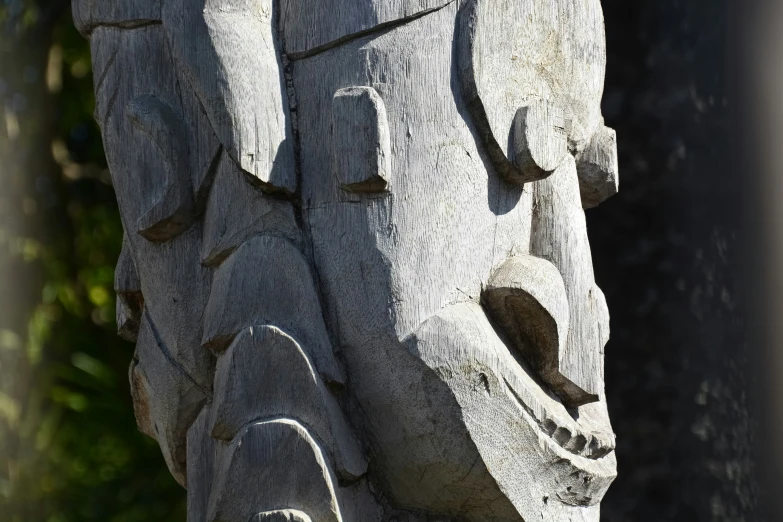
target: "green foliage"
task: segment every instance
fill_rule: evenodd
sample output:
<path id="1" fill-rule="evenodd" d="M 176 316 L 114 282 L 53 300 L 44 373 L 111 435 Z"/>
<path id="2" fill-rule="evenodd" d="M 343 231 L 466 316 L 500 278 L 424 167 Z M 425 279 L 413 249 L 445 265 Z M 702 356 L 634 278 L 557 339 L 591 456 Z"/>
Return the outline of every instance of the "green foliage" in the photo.
<path id="1" fill-rule="evenodd" d="M 0 213 L 0 522 L 172 521 L 185 519 L 184 490 L 171 479 L 155 442 L 138 432 L 133 416 L 127 374 L 134 347 L 115 336 L 113 273 L 122 242 L 122 229 L 103 154 L 99 131 L 93 120 L 92 78 L 88 43 L 73 28 L 67 3 L 56 0 L 6 0 L 0 7 Z"/>

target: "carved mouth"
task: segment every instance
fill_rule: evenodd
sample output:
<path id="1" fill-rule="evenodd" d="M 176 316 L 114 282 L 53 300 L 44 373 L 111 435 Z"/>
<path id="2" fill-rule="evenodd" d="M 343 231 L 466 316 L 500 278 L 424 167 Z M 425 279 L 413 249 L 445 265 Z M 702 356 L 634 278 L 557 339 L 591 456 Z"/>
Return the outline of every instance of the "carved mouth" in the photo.
<path id="1" fill-rule="evenodd" d="M 512 385 L 504 377 L 503 381 L 507 389 L 521 407 L 532 419 L 543 433 L 559 446 L 571 453 L 578 456 L 594 460 L 603 458 L 615 449 L 615 438 L 613 434 L 608 434 L 603 431 L 585 429 L 577 424 L 570 416 L 566 417 L 552 414 L 550 409 L 541 404 L 536 408 L 529 406 Z M 542 411 L 544 415 L 538 415 L 536 409 Z"/>

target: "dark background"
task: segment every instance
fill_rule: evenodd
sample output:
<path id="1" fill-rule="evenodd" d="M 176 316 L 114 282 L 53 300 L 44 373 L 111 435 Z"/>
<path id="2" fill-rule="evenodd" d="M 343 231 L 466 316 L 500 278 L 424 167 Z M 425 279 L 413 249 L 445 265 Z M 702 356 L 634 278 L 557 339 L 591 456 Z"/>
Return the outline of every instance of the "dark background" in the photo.
<path id="1" fill-rule="evenodd" d="M 604 0 L 609 57 L 603 110 L 608 124 L 618 131 L 622 192 L 587 215 L 597 278 L 607 297 L 612 315 L 612 339 L 606 349 L 607 396 L 618 441 L 619 476 L 603 503 L 603 521 L 758 521 L 753 411 L 743 272 L 748 252 L 743 224 L 743 167 L 737 159 L 737 88 L 729 79 L 737 77 L 733 29 L 739 21 L 726 0 Z M 121 244 L 121 227 L 96 125 L 92 119 L 92 87 L 88 45 L 72 28 L 68 2 L 55 0 L 6 0 L 0 7 L 0 358 L 0 520 L 17 522 L 136 521 L 184 521 L 184 491 L 169 477 L 155 443 L 136 432 L 126 375 L 133 347 L 114 335 L 113 267 Z"/>
<path id="2" fill-rule="evenodd" d="M 744 286 L 748 240 L 743 233 L 746 171 L 739 160 L 740 131 L 736 116 L 740 87 L 732 81 L 743 70 L 738 60 L 737 40 L 743 18 L 736 7 L 723 0 L 603 0 L 607 31 L 608 63 L 603 109 L 607 124 L 617 130 L 621 175 L 620 194 L 587 215 L 597 279 L 606 294 L 612 317 L 612 339 L 606 349 L 606 381 L 610 413 L 618 439 L 619 476 L 602 505 L 604 521 L 723 521 L 756 520 L 752 512 L 758 495 L 754 470 L 753 420 L 749 413 L 750 356 L 745 323 L 747 297 Z"/>

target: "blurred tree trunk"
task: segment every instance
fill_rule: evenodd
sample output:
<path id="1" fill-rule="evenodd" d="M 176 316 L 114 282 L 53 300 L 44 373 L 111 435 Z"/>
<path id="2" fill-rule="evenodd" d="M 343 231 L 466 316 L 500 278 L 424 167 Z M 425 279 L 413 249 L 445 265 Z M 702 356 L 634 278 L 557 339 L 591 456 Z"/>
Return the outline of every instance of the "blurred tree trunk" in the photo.
<path id="1" fill-rule="evenodd" d="M 67 0 L 40 0 L 36 3 L 13 0 L 2 6 L 2 34 L 0 41 L 0 220 L 0 463 L 0 507 L 10 495 L 10 510 L 2 509 L 9 520 L 34 520 L 40 518 L 41 506 L 32 497 L 13 490 L 27 487 L 29 480 L 36 480 L 35 469 L 29 466 L 35 459 L 35 435 L 39 424 L 44 375 L 35 368 L 41 357 L 41 347 L 37 340 L 36 308 L 40 302 L 43 285 L 41 259 L 44 244 L 64 240 L 68 237 L 63 211 L 61 171 L 52 153 L 58 99 L 50 84 L 50 51 L 55 23 L 70 6 Z"/>

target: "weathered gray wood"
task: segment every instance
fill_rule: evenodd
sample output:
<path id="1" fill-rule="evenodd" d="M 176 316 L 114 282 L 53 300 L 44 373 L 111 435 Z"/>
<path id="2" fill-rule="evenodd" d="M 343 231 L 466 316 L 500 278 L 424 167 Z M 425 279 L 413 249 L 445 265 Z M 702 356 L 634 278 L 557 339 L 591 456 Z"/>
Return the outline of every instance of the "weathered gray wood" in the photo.
<path id="1" fill-rule="evenodd" d="M 258 514 L 253 517 L 250 522 L 311 522 L 311 519 L 305 514 L 299 511 L 291 510 L 280 510 L 276 511 L 272 511 Z"/>
<path id="2" fill-rule="evenodd" d="M 512 124 L 511 135 L 512 146 L 510 151 L 513 155 L 513 163 L 522 173 L 526 181 L 537 181 L 550 175 L 563 161 L 568 153 L 568 149 L 565 117 L 561 108 L 544 100 L 535 100 L 528 105 L 519 109 Z"/>
<path id="3" fill-rule="evenodd" d="M 187 509 L 189 521 L 205 522 L 206 520 L 210 493 L 214 477 L 215 463 L 218 442 L 209 436 L 209 422 L 210 408 L 207 403 L 202 409 L 198 416 L 189 429 L 186 437 L 187 451 Z"/>
<path id="4" fill-rule="evenodd" d="M 372 87 L 354 87 L 338 90 L 332 101 L 332 172 L 343 190 L 354 193 L 369 193 L 384 191 L 389 181 L 391 155 L 389 133 L 386 111 L 383 101 Z"/>
<path id="5" fill-rule="evenodd" d="M 527 255 L 513 257 L 501 265 L 493 274 L 484 293 L 483 299 L 491 316 L 496 323 L 508 336 L 508 342 L 518 350 L 524 359 L 547 384 L 568 403 L 577 405 L 594 400 L 565 376 L 562 371 L 568 372 L 568 361 L 564 359 L 569 331 L 569 302 L 562 276 L 555 266 L 543 259 Z"/>
<path id="6" fill-rule="evenodd" d="M 141 285 L 132 256 L 127 238 L 123 236 L 123 246 L 115 268 L 114 288 L 117 295 L 116 304 L 116 321 L 120 337 L 132 342 L 136 342 L 141 320 L 144 299 L 141 290 Z"/>
<path id="7" fill-rule="evenodd" d="M 331 342 L 322 318 L 318 297 L 308 263 L 292 243 L 281 238 L 272 236 L 255 236 L 244 243 L 215 271 L 210 296 L 204 314 L 204 333 L 202 345 L 218 352 L 224 351 L 240 332 L 253 325 L 274 325 L 300 341 L 302 347 L 313 360 L 319 372 L 327 382 L 344 383 L 344 377 L 332 350 Z"/>
<path id="8" fill-rule="evenodd" d="M 147 136 L 158 149 L 166 168 L 166 178 L 159 183 L 165 188 L 158 200 L 139 217 L 137 224 L 139 234 L 151 241 L 166 241 L 180 234 L 191 225 L 194 218 L 193 195 L 190 186 L 190 176 L 188 172 L 188 151 L 185 126 L 184 122 L 171 107 L 153 95 L 143 95 L 130 100 L 124 111 L 134 127 Z"/>
<path id="9" fill-rule="evenodd" d="M 351 480 L 362 476 L 367 471 L 367 463 L 354 436 L 346 423 L 339 405 L 315 370 L 309 358 L 296 341 L 277 328 L 266 326 L 254 326 L 243 331 L 219 358 L 215 378 L 213 403 L 211 407 L 210 426 L 211 437 L 221 440 L 231 441 L 242 427 L 257 419 L 284 417 L 294 419 L 306 426 L 323 444 L 337 474 L 343 480 Z"/>
<path id="10" fill-rule="evenodd" d="M 560 1 L 536 0 L 522 2 L 515 0 L 466 0 L 460 22 L 459 51 L 460 82 L 472 117 L 491 161 L 499 174 L 511 182 L 531 181 L 510 161 L 509 136 L 517 110 L 542 99 L 561 109 L 568 124 L 566 130 L 570 147 L 577 152 L 582 151 L 600 124 L 600 100 L 602 95 L 605 63 L 605 38 L 603 28 L 603 16 L 599 0 Z M 542 127 L 540 131 L 546 136 L 551 130 Z"/>
<path id="11" fill-rule="evenodd" d="M 564 281 L 570 309 L 570 326 L 567 344 L 559 357 L 562 374 L 574 384 L 586 392 L 587 396 L 575 399 L 577 404 L 597 400 L 603 389 L 603 349 L 608 339 L 608 314 L 604 296 L 595 285 L 590 248 L 574 158 L 569 156 L 561 167 L 552 176 L 535 184 L 533 226 L 531 241 L 531 254 L 552 262 L 559 270 Z"/>
<path id="12" fill-rule="evenodd" d="M 214 130 L 228 153 L 244 170 L 257 178 L 268 191 L 292 193 L 297 189 L 289 108 L 282 78 L 281 58 L 278 52 L 277 32 L 274 26 L 272 0 L 175 0 L 163 3 L 162 18 L 170 46 L 180 68 L 189 85 L 203 105 Z"/>
<path id="13" fill-rule="evenodd" d="M 393 0 L 356 2 L 355 0 L 281 0 L 281 25 L 286 47 L 285 52 L 293 59 L 318 52 L 374 30 L 378 30 L 393 25 L 398 25 L 424 15 L 455 1 L 453 0 Z"/>
<path id="14" fill-rule="evenodd" d="M 127 0 L 119 2 L 100 0 L 79 0 L 73 2 L 72 8 L 74 21 L 77 29 L 87 37 L 96 26 L 114 26 L 129 29 L 157 23 L 161 21 L 161 0 Z"/>
<path id="15" fill-rule="evenodd" d="M 327 522 L 338 522 L 342 520 L 337 495 L 337 481 L 330 471 L 319 445 L 302 425 L 296 421 L 283 418 L 249 424 L 228 446 L 219 446 L 216 457 L 218 463 L 210 496 L 207 522 L 247 522 L 254 515 L 265 510 L 267 506 L 286 507 L 306 513 L 312 520 Z"/>
<path id="16" fill-rule="evenodd" d="M 219 265 L 227 256 L 253 235 L 274 235 L 299 244 L 301 239 L 301 234 L 294 215 L 294 207 L 290 202 L 270 197 L 257 187 L 251 184 L 250 180 L 230 158 L 224 155 L 217 159 L 213 184 L 209 192 L 204 219 L 204 230 L 201 251 L 201 260 L 204 265 L 213 266 Z"/>
<path id="17" fill-rule="evenodd" d="M 616 138 L 600 116 L 606 50 L 600 0 L 179 0 L 109 3 L 75 0 L 74 18 L 92 41 L 97 113 L 127 236 L 116 275 L 119 333 L 139 340 L 130 376 L 138 427 L 158 441 L 173 475 L 187 487 L 190 522 L 334 521 L 356 522 L 462 520 L 469 522 L 598 521 L 600 502 L 616 474 L 615 443 L 603 391 L 603 348 L 609 336 L 607 304 L 594 279 L 584 212 L 617 191 Z"/>
<path id="18" fill-rule="evenodd" d="M 186 450 L 186 433 L 211 395 L 209 390 L 199 386 L 182 366 L 176 360 L 162 341 L 155 325 L 148 314 L 144 314 L 137 344 L 135 360 L 131 370 L 131 384 L 137 421 L 142 432 L 156 439 L 161 447 L 166 462 L 175 479 L 184 486 L 186 482 L 187 455 Z"/>
<path id="19" fill-rule="evenodd" d="M 481 307 L 474 303 L 464 303 L 446 308 L 425 322 L 409 339 L 410 347 L 447 386 L 458 406 L 452 405 L 452 415 L 465 416 L 464 425 L 491 476 L 524 520 L 564 520 L 579 519 L 598 520 L 598 503 L 614 478 L 614 456 L 604 457 L 613 447 L 613 436 L 599 416 L 587 415 L 574 419 L 562 404 L 535 381 L 534 374 L 523 364 L 516 363 L 513 356 L 492 328 Z M 499 511 L 496 503 L 487 507 L 490 513 Z M 448 408 L 441 402 L 440 412 Z"/>
<path id="20" fill-rule="evenodd" d="M 614 130 L 602 125 L 594 135 L 590 143 L 579 158 L 577 166 L 579 177 L 579 183 L 583 208 L 593 208 L 618 192 L 619 188 L 619 179 L 616 134 Z"/>

